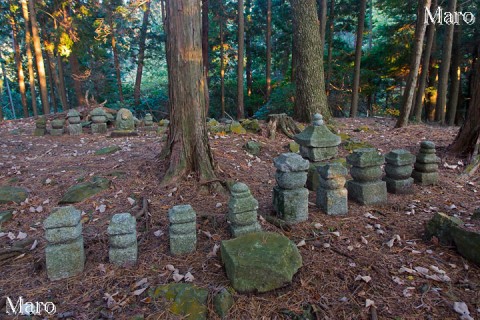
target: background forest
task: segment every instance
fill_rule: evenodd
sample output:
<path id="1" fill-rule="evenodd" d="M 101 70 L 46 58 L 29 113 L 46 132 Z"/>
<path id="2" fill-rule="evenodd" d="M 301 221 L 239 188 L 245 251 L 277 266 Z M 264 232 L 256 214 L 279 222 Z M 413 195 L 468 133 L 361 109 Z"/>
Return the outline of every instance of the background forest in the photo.
<path id="1" fill-rule="evenodd" d="M 161 0 L 145 0 L 129 1 L 115 0 L 53 1 L 1 0 L 0 44 L 2 69 L 0 117 L 9 119 L 55 112 L 86 105 L 86 94 L 114 109 L 129 107 L 139 118 L 149 111 L 158 119 L 168 116 L 168 81 L 165 48 L 165 3 Z M 356 46 L 361 45 L 361 60 L 358 115 L 399 115 L 413 55 L 417 7 L 424 2 L 392 0 L 384 1 L 318 0 L 319 31 L 324 41 L 324 64 L 326 88 L 330 108 L 335 116 L 356 116 L 350 111 Z M 244 26 L 238 26 L 238 1 L 220 0 L 203 0 L 203 44 L 209 55 L 206 61 L 209 86 L 209 116 L 219 118 L 224 111 L 236 117 L 238 89 L 237 73 L 239 48 L 244 62 L 243 85 L 245 117 L 265 118 L 270 113 L 293 113 L 295 53 L 292 37 L 292 18 L 290 0 L 244 0 Z M 454 28 L 445 24 L 427 27 L 424 46 L 417 84 L 418 89 L 412 103 L 411 114 L 413 120 L 419 120 L 418 114 L 427 120 L 459 125 L 464 117 L 469 95 L 469 79 L 475 47 L 480 37 L 478 23 L 468 24 L 462 22 Z M 443 63 L 447 73 L 448 105 L 446 115 L 435 113 L 439 76 Z M 447 5 L 456 5 L 456 11 L 472 12 L 477 18 L 478 2 L 470 1 L 439 1 L 439 5 L 447 11 Z M 239 46 L 238 27 L 244 28 L 244 46 Z M 356 43 L 358 30 L 363 37 Z M 438 1 L 432 0 L 432 13 Z"/>

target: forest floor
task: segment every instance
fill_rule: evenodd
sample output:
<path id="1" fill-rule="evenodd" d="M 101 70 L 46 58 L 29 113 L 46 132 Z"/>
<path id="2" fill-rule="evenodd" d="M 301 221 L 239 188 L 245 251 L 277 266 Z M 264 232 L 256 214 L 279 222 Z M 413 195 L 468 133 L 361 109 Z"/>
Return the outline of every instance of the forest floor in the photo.
<path id="1" fill-rule="evenodd" d="M 0 123 L 0 185 L 22 186 L 30 190 L 28 203 L 0 206 L 0 211 L 9 209 L 17 211 L 13 219 L 3 225 L 0 248 L 11 246 L 13 241 L 5 234 L 22 232 L 39 241 L 36 248 L 0 266 L 0 297 L 24 297 L 25 301 L 53 301 L 59 314 L 76 319 L 128 319 L 137 314 L 149 319 L 179 319 L 168 312 L 164 302 L 149 299 L 146 292 L 134 294 L 136 282 L 146 277 L 149 288 L 172 282 L 172 274 L 164 268 L 170 263 L 183 274 L 190 272 L 194 277 L 194 284 L 214 292 L 229 285 L 219 254 L 211 253 L 215 245 L 230 237 L 226 220 L 228 193 L 205 194 L 198 191 L 193 177 L 175 186 L 161 187 L 159 181 L 160 164 L 158 157 L 163 145 L 154 133 L 141 132 L 138 137 L 109 139 L 85 133 L 81 136 L 33 136 L 34 122 L 27 120 Z M 393 130 L 394 120 L 386 118 L 336 119 L 338 129 L 354 138 L 372 145 L 384 153 L 396 148 L 404 148 L 416 154 L 422 140 L 433 140 L 437 146 L 437 155 L 442 158 L 439 183 L 435 186 L 413 186 L 413 193 L 408 195 L 388 195 L 388 204 L 376 206 L 362 206 L 350 201 L 348 216 L 328 216 L 315 207 L 315 194 L 310 192 L 309 220 L 284 231 L 262 219 L 261 224 L 264 230 L 282 233 L 298 244 L 304 239 L 306 244 L 299 247 L 304 264 L 288 287 L 262 294 L 234 294 L 235 303 L 227 319 L 291 318 L 293 314 L 301 315 L 305 308 L 314 309 L 317 319 L 373 319 L 372 309 L 379 319 L 458 319 L 459 315 L 453 310 L 453 302 L 465 302 L 474 318 L 480 318 L 480 268 L 465 260 L 452 248 L 444 247 L 433 241 L 423 241 L 424 225 L 437 210 L 467 219 L 479 205 L 480 177 L 478 173 L 467 179 L 461 178 L 462 160 L 443 153 L 455 136 L 459 128 L 416 125 Z M 82 218 L 86 258 L 85 270 L 81 275 L 61 281 L 48 281 L 45 268 L 43 221 L 57 205 L 67 188 L 94 175 L 100 175 L 112 179 L 111 188 L 74 206 L 86 213 Z M 279 133 L 274 141 L 267 139 L 265 126 L 261 134 L 231 135 L 211 138 L 210 142 L 219 170 L 219 179 L 241 181 L 247 184 L 259 202 L 259 213 L 272 214 L 272 189 L 275 184 L 273 158 L 288 150 L 289 139 Z M 137 265 L 130 267 L 117 267 L 108 263 L 108 243 L 107 226 L 112 214 L 131 211 L 132 206 L 128 198 L 149 200 L 149 214 L 138 222 L 139 255 Z M 177 204 L 191 204 L 197 213 L 198 242 L 196 253 L 174 258 L 169 254 L 167 209 Z M 429 280 L 416 274 L 402 273 L 400 269 L 431 266 L 444 270 L 451 282 Z M 241 147 L 249 140 L 257 141 L 264 147 L 257 158 L 247 154 Z M 120 146 L 122 151 L 102 156 L 94 155 L 95 150 L 112 145 Z M 216 319 L 210 294 L 208 305 L 210 318 Z M 342 144 L 338 157 L 345 157 L 348 153 Z M 0 306 L 0 320 L 5 318 L 5 305 Z M 397 236 L 401 237 L 391 247 L 385 244 Z M 374 301 L 375 309 L 364 306 L 368 300 Z M 368 125 L 368 131 L 354 130 Z M 355 279 L 362 275 L 368 281 Z"/>

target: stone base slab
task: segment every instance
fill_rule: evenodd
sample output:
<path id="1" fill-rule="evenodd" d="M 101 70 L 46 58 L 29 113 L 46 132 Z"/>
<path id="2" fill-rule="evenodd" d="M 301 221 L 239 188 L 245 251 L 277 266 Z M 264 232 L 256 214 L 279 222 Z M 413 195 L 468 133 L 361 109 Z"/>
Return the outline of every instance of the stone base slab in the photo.
<path id="1" fill-rule="evenodd" d="M 192 234 L 188 235 L 170 235 L 170 250 L 173 255 L 179 255 L 194 252 L 196 249 L 196 245 L 197 241 L 196 234 Z"/>
<path id="2" fill-rule="evenodd" d="M 424 172 L 420 172 L 416 170 L 415 169 L 412 173 L 412 177 L 415 181 L 416 184 L 419 184 L 424 186 L 429 185 L 433 185 L 437 184 L 438 180 L 438 172 L 430 172 L 428 173 Z"/>
<path id="3" fill-rule="evenodd" d="M 125 248 L 110 248 L 109 251 L 109 259 L 110 263 L 117 265 L 131 265 L 136 264 L 137 260 L 137 245 L 135 244 L 136 245 Z"/>
<path id="4" fill-rule="evenodd" d="M 308 197 L 309 193 L 307 188 L 302 188 L 291 190 L 285 190 L 275 186 L 273 190 L 273 206 L 276 213 L 279 218 L 291 224 L 306 221 L 308 218 Z"/>
<path id="5" fill-rule="evenodd" d="M 316 203 L 319 208 L 323 211 L 329 215 L 343 215 L 348 213 L 348 196 L 347 189 L 343 188 L 332 190 L 328 190 L 321 188 L 317 188 L 317 196 Z"/>
<path id="6" fill-rule="evenodd" d="M 387 193 L 386 182 L 382 181 L 372 182 L 364 182 L 360 183 L 350 179 L 347 183 L 348 194 L 348 198 L 361 204 L 364 205 L 381 204 L 387 202 Z"/>
<path id="7" fill-rule="evenodd" d="M 384 180 L 386 183 L 388 192 L 394 194 L 412 194 L 413 192 L 413 187 L 412 189 L 413 182 L 413 178 L 410 178 L 402 180 L 398 180 L 392 179 L 388 177 L 385 177 Z"/>
<path id="8" fill-rule="evenodd" d="M 79 237 L 78 239 L 72 242 L 64 244 L 48 245 L 45 247 L 47 275 L 50 280 L 58 280 L 71 277 L 79 274 L 83 272 L 85 260 L 83 237 Z"/>

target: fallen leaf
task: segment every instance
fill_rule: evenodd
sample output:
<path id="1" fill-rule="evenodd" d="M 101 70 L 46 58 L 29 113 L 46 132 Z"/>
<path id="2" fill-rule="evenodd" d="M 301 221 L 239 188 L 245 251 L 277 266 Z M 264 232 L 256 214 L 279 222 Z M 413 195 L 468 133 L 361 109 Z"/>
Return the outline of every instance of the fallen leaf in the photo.
<path id="1" fill-rule="evenodd" d="M 392 281 L 400 285 L 403 285 L 404 283 L 405 282 L 398 277 L 394 276 L 392 276 Z"/>
<path id="2" fill-rule="evenodd" d="M 364 281 L 367 283 L 371 281 L 372 278 L 369 276 L 356 275 L 358 276 L 355 279 L 355 281 L 363 280 Z"/>
<path id="3" fill-rule="evenodd" d="M 184 277 L 185 282 L 193 282 L 195 278 L 194 277 L 190 272 L 187 272 Z"/>
<path id="4" fill-rule="evenodd" d="M 135 290 L 133 293 L 134 296 L 138 296 L 142 294 L 148 287 L 147 285 L 146 287 Z"/>
<path id="5" fill-rule="evenodd" d="M 216 256 L 219 249 L 220 249 L 220 245 L 218 244 L 214 244 L 214 246 L 211 252 L 208 253 L 207 256 L 209 258 L 215 257 Z"/>
<path id="6" fill-rule="evenodd" d="M 167 270 L 172 271 L 172 272 L 176 270 L 174 266 L 170 264 L 167 264 L 165 267 Z"/>
<path id="7" fill-rule="evenodd" d="M 178 273 L 174 273 L 173 275 L 173 279 L 176 283 L 177 282 L 181 281 L 184 277 L 185 276 Z"/>
<path id="8" fill-rule="evenodd" d="M 34 250 L 37 246 L 38 245 L 38 241 L 36 239 L 30 248 L 30 251 Z"/>
<path id="9" fill-rule="evenodd" d="M 468 309 L 468 307 L 465 302 L 454 302 L 453 307 L 454 311 L 461 315 L 461 319 L 470 320 L 470 319 L 473 320 L 473 319 L 470 315 L 470 313 Z"/>
<path id="10" fill-rule="evenodd" d="M 297 247 L 301 247 L 306 245 L 306 244 L 305 240 L 301 240 L 297 245 Z"/>
<path id="11" fill-rule="evenodd" d="M 376 303 L 372 300 L 368 299 L 366 299 L 365 303 L 365 307 L 367 308 L 371 306 L 374 306 L 375 304 Z"/>
<path id="12" fill-rule="evenodd" d="M 361 236 L 361 240 L 363 244 L 367 245 L 368 243 L 368 241 L 365 237 Z"/>
<path id="13" fill-rule="evenodd" d="M 17 236 L 16 238 L 21 240 L 26 238 L 27 236 L 27 234 L 20 231 Z"/>
<path id="14" fill-rule="evenodd" d="M 140 287 L 148 282 L 148 278 L 142 278 L 141 280 L 137 281 L 134 285 L 132 289 L 134 289 L 138 287 Z"/>
<path id="15" fill-rule="evenodd" d="M 129 204 L 133 206 L 136 202 L 136 200 L 130 197 L 127 197 L 127 202 L 128 200 Z"/>
<path id="16" fill-rule="evenodd" d="M 158 230 L 154 232 L 154 235 L 157 237 L 159 237 L 163 235 L 165 233 L 163 231 L 159 230 Z"/>
<path id="17" fill-rule="evenodd" d="M 410 291 L 417 289 L 414 287 L 408 287 L 404 289 L 403 292 L 403 296 L 406 297 L 410 297 L 414 294 Z"/>

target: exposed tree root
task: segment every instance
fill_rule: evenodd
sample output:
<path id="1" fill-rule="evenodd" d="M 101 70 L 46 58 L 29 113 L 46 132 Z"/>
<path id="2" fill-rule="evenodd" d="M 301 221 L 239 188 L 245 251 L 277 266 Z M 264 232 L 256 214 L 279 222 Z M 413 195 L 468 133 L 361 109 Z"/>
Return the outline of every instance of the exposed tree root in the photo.
<path id="1" fill-rule="evenodd" d="M 282 114 L 273 114 L 269 115 L 267 127 L 269 139 L 275 139 L 277 128 L 280 128 L 281 132 L 291 139 L 293 139 L 294 135 L 301 132 L 300 128 L 296 124 L 291 117 L 284 113 Z"/>

